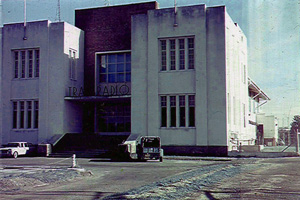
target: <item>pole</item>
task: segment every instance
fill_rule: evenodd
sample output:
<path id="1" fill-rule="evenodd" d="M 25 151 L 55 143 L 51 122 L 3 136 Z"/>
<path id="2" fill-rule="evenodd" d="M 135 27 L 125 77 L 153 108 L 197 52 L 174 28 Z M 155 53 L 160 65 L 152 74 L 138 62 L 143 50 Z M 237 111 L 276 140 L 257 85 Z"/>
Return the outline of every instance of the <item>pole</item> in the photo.
<path id="1" fill-rule="evenodd" d="M 297 128 L 296 137 L 296 152 L 299 153 L 299 133 Z"/>
<path id="2" fill-rule="evenodd" d="M 23 40 L 27 40 L 26 33 L 26 0 L 24 0 L 24 33 Z"/>

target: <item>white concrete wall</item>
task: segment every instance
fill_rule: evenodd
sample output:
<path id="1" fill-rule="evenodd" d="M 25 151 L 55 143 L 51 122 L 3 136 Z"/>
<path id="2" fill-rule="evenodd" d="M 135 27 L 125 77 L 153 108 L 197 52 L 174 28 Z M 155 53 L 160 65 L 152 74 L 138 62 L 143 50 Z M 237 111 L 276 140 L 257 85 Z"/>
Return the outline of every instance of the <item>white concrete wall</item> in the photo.
<path id="1" fill-rule="evenodd" d="M 27 23 L 26 34 L 26 40 L 23 40 L 24 34 L 23 23 L 5 25 L 3 29 L 3 63 L 1 80 L 3 94 L 2 98 L 3 112 L 3 116 L 7 116 L 2 121 L 3 144 L 10 141 L 19 141 L 23 140 L 37 144 L 37 143 L 46 142 L 55 134 L 62 134 L 72 129 L 72 123 L 65 117 L 69 117 L 78 111 L 80 116 L 81 110 L 75 106 L 66 106 L 64 98 L 68 79 L 69 59 L 65 49 L 69 47 L 76 49 L 80 52 L 80 58 L 78 59 L 79 73 L 83 73 L 83 33 L 78 29 L 68 24 L 62 22 L 58 23 L 51 23 L 48 21 L 40 21 Z M 14 62 L 12 52 L 15 49 L 26 49 L 29 48 L 39 48 L 40 54 L 40 78 L 20 79 L 14 79 Z M 39 100 L 39 129 L 12 129 L 12 100 L 28 100 Z M 76 85 L 83 85 L 83 75 L 80 75 Z M 76 131 L 81 130 L 81 124 L 75 126 Z M 76 122 L 81 120 L 73 118 Z"/>
<path id="2" fill-rule="evenodd" d="M 132 132 L 148 135 L 157 135 L 161 137 L 163 145 L 212 146 L 229 146 L 229 140 L 228 133 L 237 132 L 240 138 L 250 138 L 247 136 L 248 118 L 247 52 L 247 41 L 241 30 L 232 21 L 226 13 L 225 6 L 208 8 L 203 5 L 180 7 L 177 10 L 176 21 L 178 25 L 174 27 L 174 9 L 149 10 L 147 15 L 137 15 L 132 18 L 132 112 L 131 120 Z M 171 128 L 160 127 L 160 95 L 183 95 L 186 94 L 196 94 L 196 126 L 192 128 L 182 127 Z M 171 71 L 160 71 L 159 39 L 184 37 L 193 36 L 195 40 L 195 70 Z M 237 122 L 235 126 L 227 123 L 227 92 L 231 98 L 235 94 L 238 106 L 236 110 Z M 241 62 L 246 65 L 245 83 L 241 84 Z M 246 126 L 241 128 L 244 117 L 241 113 L 241 106 L 245 104 Z M 229 40 L 232 34 L 236 35 L 236 39 Z M 230 54 L 226 53 L 228 49 L 232 49 Z M 243 42 L 238 41 L 243 36 Z M 234 76 L 238 76 L 235 81 Z"/>
<path id="3" fill-rule="evenodd" d="M 249 114 L 248 79 L 247 50 L 247 39 L 238 25 L 234 23 L 228 14 L 226 12 L 226 80 L 227 102 L 227 108 L 228 142 L 229 150 L 233 148 L 234 143 L 238 142 L 244 144 L 254 144 L 256 136 L 255 126 L 249 124 Z M 233 137 L 234 138 L 233 142 L 231 142 Z"/>
<path id="4" fill-rule="evenodd" d="M 260 113 L 258 114 L 257 115 L 257 123 L 259 124 L 263 124 L 264 132 L 264 138 L 275 138 L 277 143 L 278 137 L 278 122 L 277 118 L 273 115 L 265 115 L 265 113 Z"/>

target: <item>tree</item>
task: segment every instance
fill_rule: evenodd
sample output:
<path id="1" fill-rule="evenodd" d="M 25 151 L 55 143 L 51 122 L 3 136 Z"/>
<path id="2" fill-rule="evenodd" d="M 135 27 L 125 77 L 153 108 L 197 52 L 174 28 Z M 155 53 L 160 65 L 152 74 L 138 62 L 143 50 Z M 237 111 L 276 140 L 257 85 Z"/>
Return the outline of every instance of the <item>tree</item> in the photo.
<path id="1" fill-rule="evenodd" d="M 295 115 L 291 124 L 291 132 L 290 130 L 291 138 L 291 143 L 296 143 L 296 136 L 298 131 L 299 133 L 300 129 L 300 115 Z"/>

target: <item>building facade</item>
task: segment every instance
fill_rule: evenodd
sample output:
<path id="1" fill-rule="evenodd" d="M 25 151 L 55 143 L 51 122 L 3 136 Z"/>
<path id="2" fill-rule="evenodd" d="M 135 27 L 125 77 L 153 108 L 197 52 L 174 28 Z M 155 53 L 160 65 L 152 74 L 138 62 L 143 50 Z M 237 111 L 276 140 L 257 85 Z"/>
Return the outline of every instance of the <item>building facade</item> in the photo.
<path id="1" fill-rule="evenodd" d="M 159 9 L 156 1 L 118 6 L 84 9 L 75 11 L 75 27 L 65 23 L 53 23 L 46 21 L 28 23 L 25 28 L 23 24 L 4 25 L 2 32 L 3 36 L 2 72 L 1 81 L 3 113 L 8 118 L 2 118 L 3 142 L 22 140 L 38 143 L 45 142 L 56 144 L 68 132 L 68 139 L 75 135 L 96 136 L 105 136 L 115 138 L 127 138 L 131 133 L 161 137 L 162 145 L 166 154 L 199 155 L 227 155 L 228 151 L 236 150 L 240 144 L 254 145 L 257 136 L 255 128 L 250 128 L 250 100 L 247 59 L 247 39 L 237 24 L 232 21 L 224 6 L 210 7 L 199 5 L 174 8 Z"/>
<path id="2" fill-rule="evenodd" d="M 1 96 L 2 122 L 1 120 L 1 144 L 13 141 L 27 141 L 36 144 L 50 141 L 56 135 L 60 135 L 65 132 L 81 132 L 82 128 L 81 111 L 80 107 L 65 101 L 66 87 L 74 87 L 83 84 L 83 48 L 84 36 L 81 30 L 67 23 L 52 23 L 49 21 L 28 22 L 30 23 L 5 24 L 2 30 Z"/>

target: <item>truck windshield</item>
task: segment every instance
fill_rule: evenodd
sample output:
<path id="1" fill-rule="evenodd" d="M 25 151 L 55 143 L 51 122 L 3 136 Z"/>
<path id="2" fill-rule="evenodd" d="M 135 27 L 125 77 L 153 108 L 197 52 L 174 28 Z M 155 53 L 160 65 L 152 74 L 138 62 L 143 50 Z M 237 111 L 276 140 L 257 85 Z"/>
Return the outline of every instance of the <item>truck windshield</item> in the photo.
<path id="1" fill-rule="evenodd" d="M 160 147 L 160 142 L 159 138 L 142 138 L 142 142 L 144 147 Z"/>
<path id="2" fill-rule="evenodd" d="M 17 143 L 8 143 L 8 144 L 4 146 L 8 147 L 18 147 L 20 145 Z"/>

